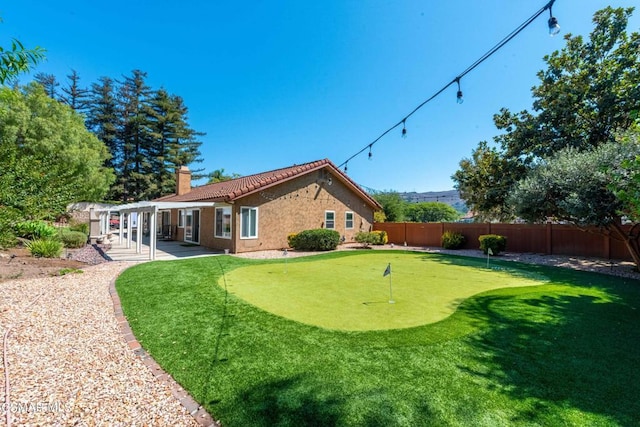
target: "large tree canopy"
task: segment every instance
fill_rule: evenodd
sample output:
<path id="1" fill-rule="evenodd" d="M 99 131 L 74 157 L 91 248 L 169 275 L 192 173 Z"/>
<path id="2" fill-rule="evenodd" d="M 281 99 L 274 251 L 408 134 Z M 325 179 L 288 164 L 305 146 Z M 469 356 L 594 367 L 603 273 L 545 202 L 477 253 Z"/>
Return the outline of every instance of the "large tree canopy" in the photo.
<path id="1" fill-rule="evenodd" d="M 621 227 L 621 215 L 631 213 L 637 218 L 638 214 L 634 207 L 635 199 L 627 201 L 619 197 L 612 185 L 612 176 L 616 176 L 618 188 L 635 189 L 637 184 L 633 175 L 627 174 L 622 166 L 640 157 L 640 145 L 635 139 L 624 143 L 613 142 L 604 144 L 591 150 L 581 151 L 571 147 L 560 150 L 553 156 L 541 162 L 529 173 L 527 177 L 519 182 L 511 197 L 510 202 L 519 216 L 530 221 L 539 221 L 551 218 L 568 222 L 581 226 L 596 225 L 614 238 L 623 241 L 636 264 L 640 267 L 640 249 L 636 225 L 628 232 Z"/>
<path id="2" fill-rule="evenodd" d="M 70 108 L 48 97 L 40 85 L 33 84 L 21 89 L 0 88 L 0 209 L 10 209 L 21 213 L 22 218 L 51 218 L 66 211 L 68 203 L 79 201 L 95 201 L 103 198 L 114 178 L 113 171 L 102 166 L 109 155 L 107 147 L 84 127 L 84 119 Z"/>
<path id="3" fill-rule="evenodd" d="M 537 73 L 541 83 L 533 89 L 533 112 L 525 111 L 515 114 L 504 108 L 493 118 L 497 128 L 505 133 L 493 138 L 498 146 L 492 147 L 482 141 L 470 158 L 460 161 L 460 168 L 453 176 L 457 188 L 470 208 L 486 218 L 506 219 L 517 216 L 530 221 L 539 221 L 551 218 L 581 225 L 596 225 L 605 233 L 624 241 L 636 264 L 640 267 L 640 248 L 634 226 L 629 233 L 621 227 L 621 215 L 637 220 L 639 215 L 630 215 L 635 197 L 633 176 L 620 165 L 633 166 L 640 151 L 637 143 L 623 143 L 616 139 L 629 131 L 638 120 L 640 108 L 640 33 L 626 33 L 628 18 L 634 10 L 608 7 L 594 14 L 595 27 L 587 42 L 580 36 L 565 35 L 566 47 L 544 58 L 548 69 Z"/>
<path id="4" fill-rule="evenodd" d="M 593 20 L 595 27 L 587 42 L 580 36 L 565 35 L 566 47 L 544 58 L 548 69 L 537 73 L 541 83 L 533 89 L 533 112 L 525 111 L 515 114 L 504 108 L 493 118 L 498 129 L 505 132 L 494 138 L 498 147 L 489 147 L 486 142 L 481 142 L 470 159 L 461 160 L 460 168 L 452 177 L 469 208 L 482 216 L 503 219 L 514 216 L 515 212 L 507 201 L 515 186 L 537 162 L 567 147 L 574 147 L 577 151 L 587 150 L 615 140 L 616 134 L 623 132 L 633 124 L 640 108 L 640 36 L 637 32 L 626 34 L 628 18 L 634 10 L 608 7 L 595 13 Z"/>

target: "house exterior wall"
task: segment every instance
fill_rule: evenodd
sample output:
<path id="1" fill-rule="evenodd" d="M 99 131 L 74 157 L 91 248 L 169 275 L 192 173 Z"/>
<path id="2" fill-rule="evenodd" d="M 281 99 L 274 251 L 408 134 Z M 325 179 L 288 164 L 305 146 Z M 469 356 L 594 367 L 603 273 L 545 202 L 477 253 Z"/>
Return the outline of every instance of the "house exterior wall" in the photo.
<path id="1" fill-rule="evenodd" d="M 360 231 L 371 231 L 373 222 L 373 209 L 364 202 L 360 196 L 333 176 L 331 185 L 321 179 L 323 171 L 317 171 L 237 200 L 234 204 L 233 215 L 233 232 L 234 247 L 232 251 L 237 253 L 261 250 L 280 249 L 288 247 L 287 236 L 307 229 L 326 228 L 325 219 L 325 211 L 335 211 L 335 230 L 349 242 L 354 241 L 355 234 Z M 258 207 L 258 239 L 240 239 L 240 207 Z M 345 228 L 345 212 L 353 212 L 353 229 Z"/>
<path id="2" fill-rule="evenodd" d="M 288 248 L 287 235 L 309 229 L 326 228 L 325 219 L 325 211 L 335 212 L 335 229 L 344 237 L 346 242 L 353 242 L 358 231 L 371 231 L 373 223 L 373 209 L 356 192 L 333 176 L 332 185 L 328 185 L 324 171 L 315 171 L 236 200 L 230 204 L 216 203 L 216 207 L 200 209 L 200 230 L 199 245 L 218 250 L 228 250 L 232 253 Z M 242 207 L 258 208 L 258 237 L 245 239 L 240 237 L 240 219 Z M 215 237 L 215 208 L 224 206 L 232 208 L 231 238 Z M 174 239 L 180 241 L 184 240 L 185 228 L 177 226 L 179 222 L 179 209 L 171 209 L 171 224 L 176 225 Z M 353 228 L 346 229 L 345 212 L 353 212 Z"/>

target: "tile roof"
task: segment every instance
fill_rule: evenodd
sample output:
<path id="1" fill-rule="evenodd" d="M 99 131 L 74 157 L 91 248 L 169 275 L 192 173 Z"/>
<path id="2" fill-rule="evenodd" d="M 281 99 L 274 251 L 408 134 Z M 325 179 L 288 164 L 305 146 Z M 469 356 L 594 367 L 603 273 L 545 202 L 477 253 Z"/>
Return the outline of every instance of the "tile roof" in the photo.
<path id="1" fill-rule="evenodd" d="M 329 169 L 334 176 L 349 186 L 374 208 L 381 209 L 380 205 L 360 187 L 328 159 L 324 159 L 299 165 L 295 165 L 283 168 L 238 178 L 232 180 L 209 184 L 192 188 L 190 192 L 182 195 L 167 195 L 153 201 L 179 202 L 205 201 L 232 201 L 256 192 L 320 169 L 325 168 Z"/>

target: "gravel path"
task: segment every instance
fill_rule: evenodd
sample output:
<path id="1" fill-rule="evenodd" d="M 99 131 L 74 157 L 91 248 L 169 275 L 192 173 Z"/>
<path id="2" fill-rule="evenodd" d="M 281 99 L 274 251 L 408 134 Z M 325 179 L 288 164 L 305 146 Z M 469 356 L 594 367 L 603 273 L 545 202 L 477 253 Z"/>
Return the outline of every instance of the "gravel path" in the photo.
<path id="1" fill-rule="evenodd" d="M 13 280 L 0 284 L 0 326 L 7 356 L 0 367 L 4 396 L 1 415 L 6 425 L 55 425 L 176 426 L 198 426 L 195 420 L 179 402 L 166 382 L 153 374 L 148 363 L 136 355 L 124 339 L 114 313 L 114 306 L 109 293 L 109 285 L 130 263 L 104 262 L 99 253 L 88 251 L 79 256 L 101 264 L 85 267 L 84 273 L 31 280 Z M 587 270 L 640 279 L 640 274 L 633 272 L 631 263 L 594 259 L 581 259 L 572 257 L 506 253 L 497 258 L 509 260 Z M 440 248 L 398 247 L 387 246 L 374 248 L 418 251 L 483 257 L 479 250 L 446 251 Z M 264 251 L 235 255 L 246 258 L 276 258 L 285 256 L 282 251 Z M 286 257 L 297 257 L 311 254 L 306 252 L 288 251 Z M 342 245 L 340 250 L 358 250 L 358 245 Z M 10 388 L 10 402 L 6 401 L 7 376 Z"/>
<path id="2" fill-rule="evenodd" d="M 0 324 L 7 352 L 8 374 L 10 389 L 10 405 L 6 404 L 6 370 L 2 368 L 3 400 L 2 411 L 3 425 L 72 425 L 91 426 L 95 425 L 134 426 L 197 426 L 195 420 L 176 399 L 164 383 L 155 379 L 150 370 L 129 348 L 123 338 L 114 315 L 114 308 L 109 292 L 109 284 L 129 263 L 104 263 L 84 269 L 84 273 L 32 280 L 16 280 L 3 283 L 0 287 Z"/>

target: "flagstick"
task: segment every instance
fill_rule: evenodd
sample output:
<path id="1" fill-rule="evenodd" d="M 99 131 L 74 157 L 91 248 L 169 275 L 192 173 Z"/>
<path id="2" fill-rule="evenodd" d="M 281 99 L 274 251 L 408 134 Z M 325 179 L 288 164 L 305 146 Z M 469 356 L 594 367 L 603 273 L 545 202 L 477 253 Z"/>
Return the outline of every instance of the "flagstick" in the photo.
<path id="1" fill-rule="evenodd" d="M 489 268 L 489 264 L 490 254 L 491 253 L 487 252 L 487 268 Z"/>
<path id="2" fill-rule="evenodd" d="M 392 286 L 391 271 L 389 274 L 390 293 L 390 298 L 389 302 L 390 304 L 394 304 L 396 302 L 393 300 L 392 293 Z"/>

